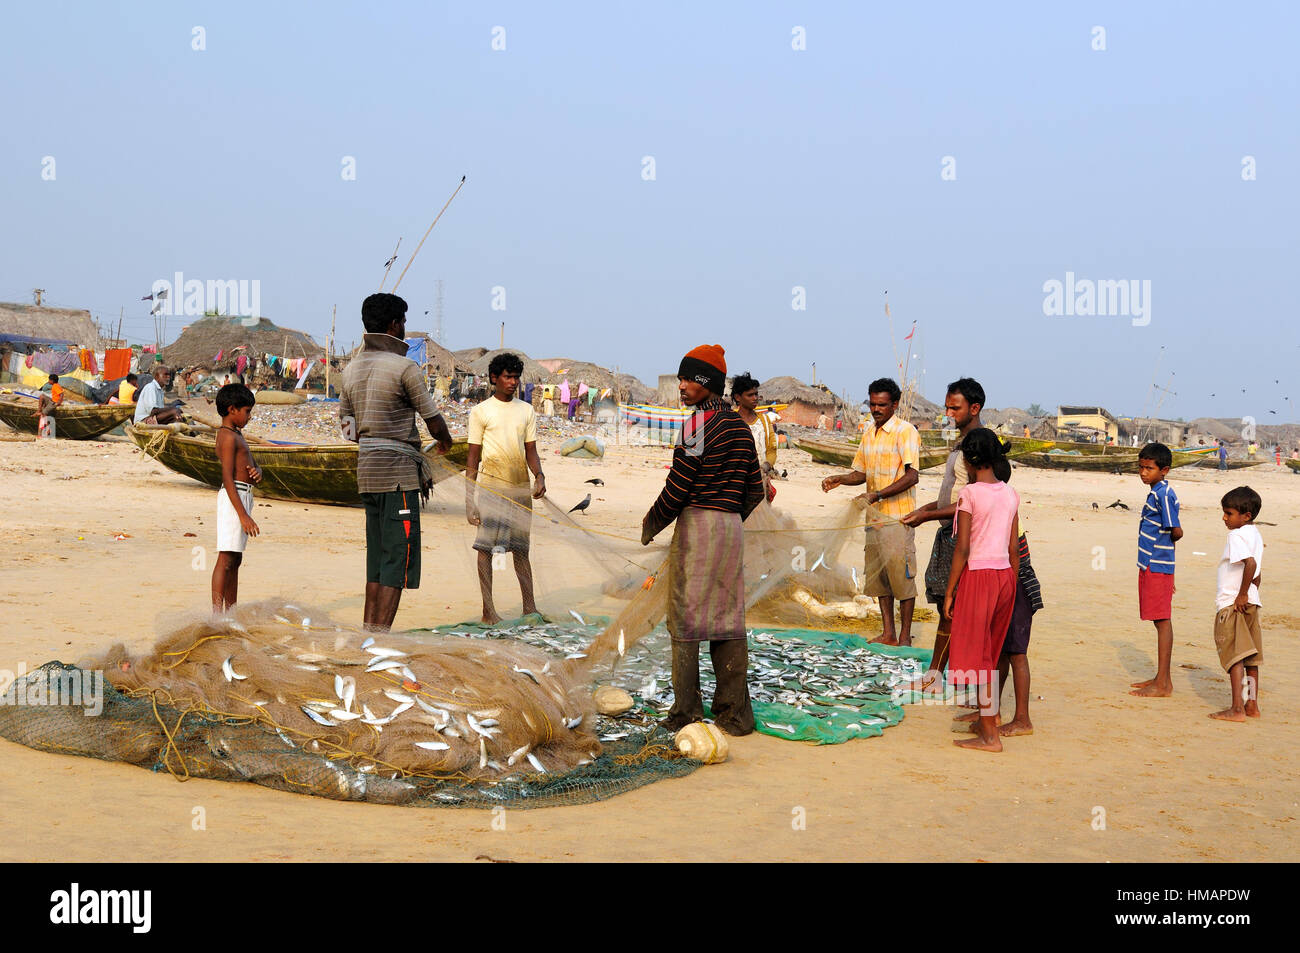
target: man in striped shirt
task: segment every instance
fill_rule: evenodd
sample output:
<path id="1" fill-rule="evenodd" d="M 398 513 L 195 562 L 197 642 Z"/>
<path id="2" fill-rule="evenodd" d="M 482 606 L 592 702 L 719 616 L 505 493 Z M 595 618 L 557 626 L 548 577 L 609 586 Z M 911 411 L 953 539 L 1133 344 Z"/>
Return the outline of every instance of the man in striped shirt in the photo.
<path id="1" fill-rule="evenodd" d="M 1166 479 L 1172 464 L 1172 454 L 1168 447 L 1160 443 L 1148 443 L 1139 453 L 1139 477 L 1150 489 L 1140 518 L 1138 548 L 1140 618 L 1154 622 L 1157 634 L 1157 673 L 1154 678 L 1134 683 L 1130 694 L 1145 697 L 1164 697 L 1172 694 L 1171 665 L 1173 635 L 1171 617 L 1175 564 L 1174 544 L 1184 535 L 1179 520 L 1179 504 L 1176 495 Z"/>
<path id="2" fill-rule="evenodd" d="M 725 352 L 720 345 L 704 345 L 690 351 L 679 364 L 679 390 L 683 403 L 694 408 L 694 414 L 685 421 L 665 487 L 643 520 L 642 543 L 646 544 L 671 523 L 676 523 L 668 559 L 667 579 L 658 583 L 669 585 L 667 626 L 672 639 L 672 683 L 676 700 L 663 725 L 674 732 L 705 717 L 699 682 L 699 644 L 708 640 L 717 684 L 711 709 L 716 726 L 730 735 L 746 735 L 754 730 L 754 717 L 747 684 L 748 653 L 744 618 L 743 537 L 742 522 L 763 499 L 764 488 L 753 436 L 741 417 L 722 400 L 726 373 Z"/>
<path id="3" fill-rule="evenodd" d="M 418 588 L 420 576 L 420 504 L 433 482 L 429 463 L 423 455 L 415 418 L 422 417 L 441 454 L 450 450 L 452 437 L 428 389 L 421 367 L 406 357 L 405 328 L 407 303 L 396 295 L 381 293 L 368 296 L 362 304 L 363 346 L 343 373 L 338 410 L 344 438 L 358 442 L 357 484 L 366 513 L 367 569 L 364 622 L 367 629 L 387 631 L 392 625 L 404 588 Z"/>

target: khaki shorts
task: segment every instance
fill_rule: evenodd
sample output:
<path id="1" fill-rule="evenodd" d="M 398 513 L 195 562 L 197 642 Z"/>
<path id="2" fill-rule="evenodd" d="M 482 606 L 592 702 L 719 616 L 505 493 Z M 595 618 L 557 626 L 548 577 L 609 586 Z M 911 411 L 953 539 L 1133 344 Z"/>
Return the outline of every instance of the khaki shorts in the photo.
<path id="1" fill-rule="evenodd" d="M 1244 612 L 1237 612 L 1231 605 L 1218 612 L 1215 618 L 1214 639 L 1221 663 L 1226 671 L 1239 661 L 1251 668 L 1262 663 L 1262 634 L 1259 619 L 1259 606 L 1249 604 Z"/>
<path id="2" fill-rule="evenodd" d="M 914 528 L 900 523 L 890 522 L 877 526 L 867 528 L 864 552 L 864 594 L 870 596 L 892 596 L 900 600 L 915 599 L 917 592 Z"/>

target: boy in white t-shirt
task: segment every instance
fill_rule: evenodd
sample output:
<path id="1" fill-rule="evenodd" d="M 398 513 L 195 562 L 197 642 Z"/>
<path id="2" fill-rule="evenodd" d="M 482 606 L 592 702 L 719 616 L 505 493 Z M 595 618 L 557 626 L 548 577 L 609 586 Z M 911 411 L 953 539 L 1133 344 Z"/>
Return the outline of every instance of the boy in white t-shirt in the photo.
<path id="1" fill-rule="evenodd" d="M 501 621 L 493 602 L 493 556 L 511 553 L 520 585 L 524 615 L 537 613 L 529 553 L 532 500 L 541 498 L 547 491 L 536 446 L 537 434 L 536 413 L 530 404 L 516 398 L 524 363 L 516 354 L 504 353 L 493 357 L 488 372 L 495 393 L 474 407 L 469 417 L 466 504 L 468 522 L 480 528 L 474 543 L 483 606 L 482 623 L 491 624 Z M 529 471 L 536 479 L 530 492 Z"/>
<path id="2" fill-rule="evenodd" d="M 1261 534 L 1253 523 L 1261 509 L 1261 497 L 1247 485 L 1230 490 L 1222 499 L 1223 521 L 1228 530 L 1227 542 L 1218 567 L 1214 638 L 1221 663 L 1230 676 L 1232 691 L 1232 707 L 1210 714 L 1211 718 L 1242 723 L 1249 717 L 1259 717 L 1259 666 L 1262 661 L 1262 637 L 1259 619 L 1261 567 L 1264 546 Z"/>

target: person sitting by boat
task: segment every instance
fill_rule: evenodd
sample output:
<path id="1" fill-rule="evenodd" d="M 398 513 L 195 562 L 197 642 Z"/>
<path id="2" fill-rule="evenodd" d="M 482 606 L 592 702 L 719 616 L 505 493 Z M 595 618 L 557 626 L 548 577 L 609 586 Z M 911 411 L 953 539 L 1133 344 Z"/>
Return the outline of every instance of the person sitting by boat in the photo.
<path id="1" fill-rule="evenodd" d="M 119 403 L 132 403 L 136 402 L 136 396 L 138 392 L 137 382 L 138 378 L 136 374 L 129 372 L 119 385 L 117 395 L 117 399 Z"/>
<path id="2" fill-rule="evenodd" d="M 364 625 L 368 630 L 390 630 L 404 589 L 418 588 L 420 579 L 420 502 L 432 485 L 431 465 L 422 452 L 415 418 L 423 418 L 442 455 L 451 449 L 451 435 L 427 385 L 421 367 L 406 357 L 405 337 L 407 301 L 390 293 L 375 293 L 364 299 L 361 311 L 365 330 L 362 349 L 344 371 L 339 400 L 339 417 L 344 437 L 358 443 L 357 483 L 366 514 L 367 551 Z"/>
<path id="3" fill-rule="evenodd" d="M 171 384 L 172 372 L 167 366 L 159 364 L 154 367 L 151 380 L 138 392 L 133 420 L 137 424 L 143 423 L 161 425 L 183 420 L 184 416 L 179 401 L 172 405 L 166 404 L 165 389 Z"/>

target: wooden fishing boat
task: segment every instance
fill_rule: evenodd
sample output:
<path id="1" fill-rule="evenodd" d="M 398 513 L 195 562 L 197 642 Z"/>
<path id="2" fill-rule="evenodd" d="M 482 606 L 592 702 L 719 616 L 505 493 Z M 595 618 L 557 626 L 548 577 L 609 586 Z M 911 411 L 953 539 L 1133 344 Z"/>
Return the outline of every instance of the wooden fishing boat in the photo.
<path id="1" fill-rule="evenodd" d="M 795 438 L 793 442 L 793 446 L 807 453 L 817 462 L 845 468 L 850 468 L 860 443 L 838 440 L 807 438 Z M 921 470 L 941 465 L 946 461 L 949 451 L 945 449 L 938 450 L 922 448 L 919 460 Z"/>
<path id="2" fill-rule="evenodd" d="M 1034 468 L 1134 474 L 1139 470 L 1138 449 L 1105 447 L 1106 452 L 1094 452 L 1062 450 L 1059 442 L 1053 450 L 1023 454 L 1017 459 L 1017 463 Z M 1202 454 L 1171 450 L 1172 468 L 1203 462 L 1205 458 Z"/>
<path id="3" fill-rule="evenodd" d="M 261 497 L 329 504 L 359 504 L 360 498 L 356 478 L 358 447 L 352 443 L 314 445 L 278 444 L 249 444 L 254 461 L 262 470 L 263 478 L 256 491 Z M 213 436 L 180 426 L 133 425 L 126 428 L 127 435 L 146 453 L 171 470 L 214 488 L 221 487 L 221 476 Z M 425 451 L 432 463 L 436 483 L 465 469 L 468 452 L 466 437 L 454 438 L 452 448 L 445 457 L 439 456 L 430 444 Z"/>
<path id="4" fill-rule="evenodd" d="M 838 440 L 822 440 L 814 438 L 794 439 L 794 446 L 810 454 L 815 461 L 850 468 L 860 442 Z M 1052 446 L 1052 442 L 1022 438 L 1002 438 L 1011 441 L 1013 447 L 1008 453 L 1009 459 L 1018 459 L 1024 455 L 1040 452 Z M 946 447 L 923 446 L 919 455 L 920 470 L 944 465 L 951 450 Z"/>
<path id="5" fill-rule="evenodd" d="M 97 438 L 134 417 L 135 403 L 101 405 L 78 403 L 66 400 L 54 412 L 56 438 L 81 440 Z M 36 434 L 39 426 L 38 401 L 26 396 L 5 395 L 0 401 L 0 419 L 14 429 L 25 433 Z"/>
<path id="6" fill-rule="evenodd" d="M 1300 473 L 1300 460 L 1290 459 L 1285 459 L 1284 461 L 1285 465 L 1295 472 Z"/>

